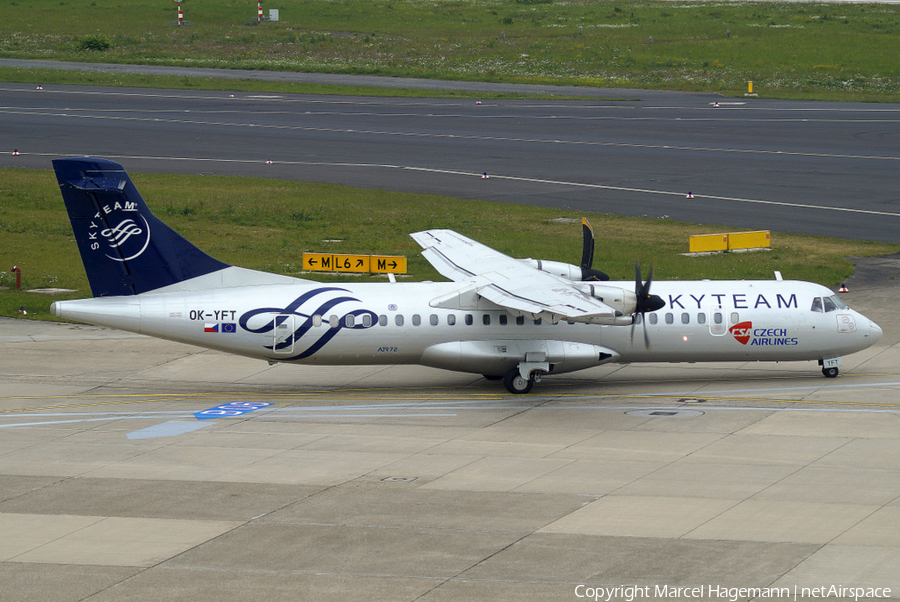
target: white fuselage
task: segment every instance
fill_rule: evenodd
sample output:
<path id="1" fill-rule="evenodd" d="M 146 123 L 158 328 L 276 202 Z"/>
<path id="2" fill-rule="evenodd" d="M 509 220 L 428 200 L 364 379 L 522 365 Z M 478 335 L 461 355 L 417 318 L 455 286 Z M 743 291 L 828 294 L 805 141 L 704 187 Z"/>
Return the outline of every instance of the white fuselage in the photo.
<path id="1" fill-rule="evenodd" d="M 865 317 L 835 301 L 833 292 L 819 285 L 795 281 L 708 281 L 654 282 L 652 291 L 666 302 L 664 308 L 646 315 L 646 323 L 626 326 L 540 321 L 517 316 L 473 293 L 473 286 L 466 282 L 426 283 L 329 284 L 284 278 L 272 284 L 239 284 L 241 271 L 230 285 L 205 290 L 203 279 L 128 297 L 104 297 L 54 303 L 55 315 L 272 361 L 316 364 L 418 364 L 497 376 L 532 358 L 549 363 L 551 372 L 567 372 L 610 362 L 665 362 L 825 360 L 868 348 L 881 337 L 881 329 Z M 609 286 L 633 289 L 632 282 L 608 282 Z M 645 348 L 644 327 L 651 345 Z"/>

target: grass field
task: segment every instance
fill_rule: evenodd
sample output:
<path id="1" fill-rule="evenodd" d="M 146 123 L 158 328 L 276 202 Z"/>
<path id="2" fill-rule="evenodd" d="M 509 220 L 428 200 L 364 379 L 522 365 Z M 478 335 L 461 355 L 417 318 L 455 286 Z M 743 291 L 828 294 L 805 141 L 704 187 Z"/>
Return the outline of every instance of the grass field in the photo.
<path id="1" fill-rule="evenodd" d="M 8 57 L 368 74 L 433 78 L 567 84 L 592 86 L 711 91 L 740 96 L 752 80 L 756 92 L 769 97 L 897 101 L 900 97 L 900 5 L 727 2 L 682 3 L 665 1 L 571 0 L 266 0 L 265 8 L 279 8 L 281 21 L 255 25 L 256 3 L 249 0 L 184 0 L 182 6 L 189 26 L 175 27 L 175 3 L 145 0 L 14 0 L 0 3 L 0 56 Z"/>
<path id="2" fill-rule="evenodd" d="M 578 264 L 581 250 L 580 214 L 548 208 L 523 207 L 446 197 L 387 192 L 329 185 L 215 176 L 131 175 L 153 213 L 209 254 L 233 265 L 322 280 L 352 278 L 384 282 L 384 276 L 314 276 L 301 273 L 302 252 L 408 255 L 410 280 L 442 279 L 419 254 L 419 248 L 407 234 L 433 227 L 452 228 L 513 256 L 549 259 Z M 722 231 L 723 227 L 588 214 L 598 238 L 595 265 L 617 279 L 633 280 L 634 261 L 653 262 L 657 279 L 773 278 L 773 270 L 781 270 L 785 277 L 835 285 L 852 272 L 847 256 L 869 256 L 900 252 L 899 246 L 774 233 L 772 251 L 685 258 L 689 235 Z M 90 291 L 53 172 L 2 168 L 0 175 L 0 287 L 0 316 L 14 316 L 23 305 L 32 317 L 48 319 L 52 300 L 90 296 Z M 11 266 L 21 265 L 23 289 L 50 287 L 76 289 L 75 293 L 52 295 L 15 291 Z"/>

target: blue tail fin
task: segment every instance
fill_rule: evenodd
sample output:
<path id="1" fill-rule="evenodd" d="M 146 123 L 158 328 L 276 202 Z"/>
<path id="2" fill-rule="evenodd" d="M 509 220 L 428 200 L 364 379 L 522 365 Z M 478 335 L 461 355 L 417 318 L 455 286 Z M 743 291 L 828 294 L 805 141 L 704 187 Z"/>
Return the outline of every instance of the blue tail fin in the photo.
<path id="1" fill-rule="evenodd" d="M 139 294 L 223 269 L 230 266 L 205 254 L 155 217 L 150 211 L 122 166 L 112 161 L 94 158 L 54 159 L 53 164 L 94 297 Z"/>

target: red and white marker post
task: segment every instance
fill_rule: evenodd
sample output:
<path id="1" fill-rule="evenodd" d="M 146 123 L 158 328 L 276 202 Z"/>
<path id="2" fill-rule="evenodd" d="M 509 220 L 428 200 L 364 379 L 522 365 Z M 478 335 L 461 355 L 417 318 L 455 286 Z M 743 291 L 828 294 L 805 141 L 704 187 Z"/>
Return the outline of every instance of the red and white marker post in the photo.
<path id="1" fill-rule="evenodd" d="M 15 288 L 18 292 L 21 288 L 21 268 L 18 266 L 14 266 L 10 271 L 16 275 L 16 283 Z"/>

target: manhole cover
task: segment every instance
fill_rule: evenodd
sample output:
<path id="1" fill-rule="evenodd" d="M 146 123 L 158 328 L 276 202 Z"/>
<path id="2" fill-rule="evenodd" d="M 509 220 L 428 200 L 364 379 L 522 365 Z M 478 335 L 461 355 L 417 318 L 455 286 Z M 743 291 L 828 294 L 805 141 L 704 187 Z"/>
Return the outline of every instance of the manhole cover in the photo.
<path id="1" fill-rule="evenodd" d="M 625 412 L 627 415 L 643 417 L 673 417 L 682 418 L 702 416 L 705 413 L 699 410 L 687 409 L 665 410 L 643 409 Z"/>
<path id="2" fill-rule="evenodd" d="M 410 477 L 392 476 L 381 479 L 381 482 L 402 483 L 410 483 L 416 481 L 420 477 Z"/>

